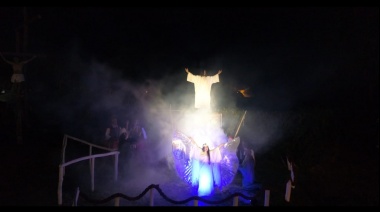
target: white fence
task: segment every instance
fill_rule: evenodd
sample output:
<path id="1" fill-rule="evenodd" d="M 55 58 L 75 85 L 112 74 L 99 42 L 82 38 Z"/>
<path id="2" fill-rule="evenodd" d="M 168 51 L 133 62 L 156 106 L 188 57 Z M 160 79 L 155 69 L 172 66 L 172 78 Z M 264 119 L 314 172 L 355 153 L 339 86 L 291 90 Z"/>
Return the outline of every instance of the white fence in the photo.
<path id="1" fill-rule="evenodd" d="M 119 151 L 101 146 L 91 143 L 85 141 L 65 134 L 63 140 L 61 160 L 59 167 L 58 192 L 57 190 L 58 196 L 58 205 L 62 205 L 62 188 L 65 172 L 65 167 L 76 163 L 81 161 L 88 160 L 89 160 L 91 179 L 91 188 L 93 192 L 94 190 L 94 178 L 95 158 L 111 156 L 115 156 L 114 165 L 114 180 L 117 181 L 118 173 L 118 161 Z M 66 152 L 66 148 L 68 139 L 72 140 L 75 142 L 79 142 L 83 144 L 88 145 L 89 149 L 89 155 L 84 157 L 79 158 L 66 162 L 65 160 Z M 92 154 L 93 150 L 93 148 L 96 148 L 104 150 L 109 152 L 99 154 Z"/>

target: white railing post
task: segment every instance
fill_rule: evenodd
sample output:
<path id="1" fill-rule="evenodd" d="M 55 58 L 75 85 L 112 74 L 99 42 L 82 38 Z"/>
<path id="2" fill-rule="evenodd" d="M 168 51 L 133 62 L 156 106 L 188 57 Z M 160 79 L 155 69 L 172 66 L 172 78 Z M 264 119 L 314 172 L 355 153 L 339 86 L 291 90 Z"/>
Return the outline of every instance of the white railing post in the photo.
<path id="1" fill-rule="evenodd" d="M 90 159 L 91 163 L 90 161 L 91 167 L 91 190 L 94 191 L 94 176 L 95 162 L 95 158 L 92 158 Z"/>
<path id="2" fill-rule="evenodd" d="M 288 180 L 287 184 L 286 182 L 286 187 L 285 200 L 288 202 L 290 202 L 291 190 L 291 180 Z"/>
<path id="3" fill-rule="evenodd" d="M 115 158 L 114 169 L 114 181 L 116 182 L 118 179 L 118 158 L 119 154 L 115 154 Z"/>
<path id="4" fill-rule="evenodd" d="M 92 147 L 90 144 L 89 149 L 89 154 L 91 157 L 92 153 Z M 92 165 L 92 160 L 89 160 L 90 169 L 91 169 Z M 92 170 L 90 170 L 90 171 L 91 171 Z"/>
<path id="5" fill-rule="evenodd" d="M 114 206 L 118 207 L 119 205 L 120 207 L 120 197 L 116 197 L 115 200 Z"/>
<path id="6" fill-rule="evenodd" d="M 149 205 L 152 206 L 154 206 L 154 199 L 153 188 L 150 188 L 150 201 Z"/>
<path id="7" fill-rule="evenodd" d="M 62 205 L 62 191 L 63 177 L 64 167 L 61 165 L 59 165 L 59 175 L 58 190 L 58 205 Z"/>
<path id="8" fill-rule="evenodd" d="M 239 197 L 237 194 L 235 197 L 234 195 L 233 202 L 233 206 L 238 206 L 239 204 Z"/>
<path id="9" fill-rule="evenodd" d="M 79 187 L 77 187 L 75 197 L 73 204 L 73 206 L 78 206 L 78 205 L 79 191 L 80 193 Z"/>
<path id="10" fill-rule="evenodd" d="M 269 206 L 270 200 L 270 190 L 265 190 L 265 193 L 264 206 Z"/>

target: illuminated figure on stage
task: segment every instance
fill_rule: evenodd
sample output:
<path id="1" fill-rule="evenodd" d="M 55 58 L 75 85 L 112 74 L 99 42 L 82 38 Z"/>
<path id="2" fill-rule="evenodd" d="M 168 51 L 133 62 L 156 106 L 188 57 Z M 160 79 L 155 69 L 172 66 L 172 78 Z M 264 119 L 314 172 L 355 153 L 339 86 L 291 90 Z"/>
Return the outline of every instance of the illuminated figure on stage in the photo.
<path id="1" fill-rule="evenodd" d="M 211 106 L 210 102 L 211 98 L 210 93 L 211 95 L 211 87 L 213 83 L 218 83 L 219 81 L 219 76 L 222 72 L 222 70 L 219 70 L 218 73 L 212 76 L 207 76 L 206 74 L 206 70 L 204 70 L 202 75 L 194 75 L 187 69 L 189 68 L 184 68 L 187 73 L 187 81 L 194 83 L 195 95 L 195 105 L 194 105 L 196 109 L 205 109 L 210 110 Z"/>
<path id="2" fill-rule="evenodd" d="M 174 159 L 174 163 L 178 176 L 186 182 L 197 192 L 198 196 L 207 196 L 212 195 L 214 191 L 220 191 L 226 186 L 230 184 L 234 178 L 239 166 L 239 161 L 236 154 L 240 140 L 239 138 L 229 139 L 221 127 L 221 123 L 213 121 L 210 104 L 212 84 L 219 82 L 219 75 L 223 72 L 219 69 L 218 73 L 212 76 L 207 76 L 205 71 L 200 75 L 193 75 L 186 67 L 187 77 L 187 81 L 194 83 L 195 93 L 195 109 L 199 109 L 187 119 L 183 121 L 183 125 L 176 125 L 182 130 L 176 129 L 172 138 L 172 154 Z"/>
<path id="3" fill-rule="evenodd" d="M 176 131 L 173 137 L 173 153 L 176 170 L 179 177 L 181 178 L 198 191 L 197 192 L 198 196 L 209 196 L 216 190 L 222 190 L 223 188 L 231 183 L 238 169 L 239 163 L 236 153 L 240 140 L 239 138 L 231 139 L 225 139 L 224 143 L 219 144 L 215 148 L 209 147 L 208 142 L 200 145 L 193 138 L 189 137 L 178 131 Z"/>

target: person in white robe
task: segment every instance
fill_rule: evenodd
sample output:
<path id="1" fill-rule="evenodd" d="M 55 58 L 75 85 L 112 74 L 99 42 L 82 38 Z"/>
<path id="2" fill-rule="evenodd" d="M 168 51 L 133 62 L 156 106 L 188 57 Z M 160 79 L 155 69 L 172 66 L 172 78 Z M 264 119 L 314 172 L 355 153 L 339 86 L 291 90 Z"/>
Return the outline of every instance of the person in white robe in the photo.
<path id="1" fill-rule="evenodd" d="M 219 81 L 219 76 L 222 72 L 222 70 L 219 70 L 218 73 L 212 76 L 207 76 L 206 74 L 206 70 L 203 71 L 203 75 L 195 75 L 190 72 L 188 68 L 184 68 L 187 73 L 187 81 L 194 83 L 195 93 L 195 101 L 194 105 L 196 109 L 203 109 L 210 110 L 211 108 L 211 90 L 212 84 L 220 82 Z"/>
<path id="2" fill-rule="evenodd" d="M 190 138 L 193 144 L 192 148 L 190 151 L 190 158 L 192 162 L 192 171 L 191 180 L 194 187 L 198 186 L 198 196 L 207 196 L 213 193 L 214 186 L 219 189 L 221 188 L 221 181 L 220 168 L 219 163 L 221 162 L 222 158 L 220 147 L 221 148 L 225 146 L 224 142 L 212 150 L 211 151 L 206 143 L 199 147 L 195 141 L 191 138 Z"/>

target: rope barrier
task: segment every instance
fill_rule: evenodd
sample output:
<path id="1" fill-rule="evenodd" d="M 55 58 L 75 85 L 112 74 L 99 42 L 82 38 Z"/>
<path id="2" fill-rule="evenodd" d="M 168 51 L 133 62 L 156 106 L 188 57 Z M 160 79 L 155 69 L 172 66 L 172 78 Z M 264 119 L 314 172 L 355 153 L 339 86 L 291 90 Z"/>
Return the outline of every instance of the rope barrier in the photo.
<path id="1" fill-rule="evenodd" d="M 236 192 L 230 195 L 223 199 L 216 201 L 209 200 L 198 196 L 193 196 L 183 200 L 178 201 L 170 198 L 160 189 L 159 185 L 155 184 L 152 184 L 146 188 L 142 193 L 134 197 L 128 196 L 124 194 L 120 193 L 116 193 L 110 196 L 100 200 L 97 200 L 89 197 L 85 194 L 81 192 L 79 193 L 79 197 L 90 203 L 97 205 L 100 204 L 104 204 L 116 198 L 122 198 L 131 201 L 135 201 L 141 199 L 149 190 L 153 189 L 153 188 L 157 190 L 160 195 L 167 201 L 173 204 L 185 204 L 193 200 L 196 200 L 204 202 L 204 203 L 216 205 L 221 204 L 237 196 L 242 197 L 247 200 L 251 200 L 253 202 L 255 199 L 255 197 L 250 197 L 243 194 L 239 192 Z"/>

